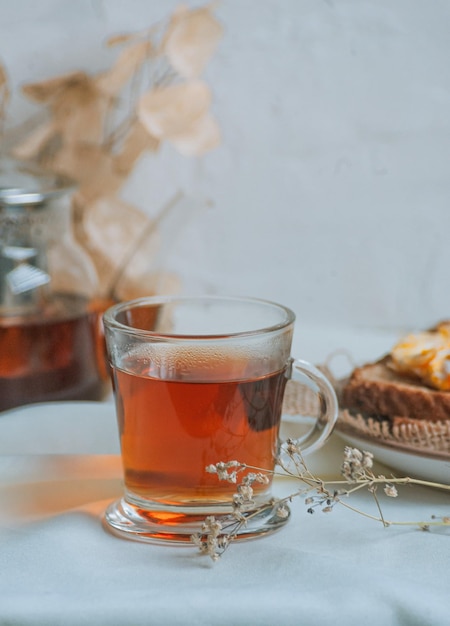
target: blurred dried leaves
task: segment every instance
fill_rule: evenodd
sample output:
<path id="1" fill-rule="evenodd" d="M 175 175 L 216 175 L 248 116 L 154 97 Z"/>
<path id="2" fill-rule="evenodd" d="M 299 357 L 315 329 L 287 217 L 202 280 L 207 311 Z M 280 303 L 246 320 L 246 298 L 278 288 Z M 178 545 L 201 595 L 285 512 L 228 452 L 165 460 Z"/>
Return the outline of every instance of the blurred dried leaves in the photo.
<path id="1" fill-rule="evenodd" d="M 210 111 L 212 95 L 207 83 L 200 78 L 222 35 L 222 28 L 213 13 L 213 4 L 191 10 L 182 5 L 165 21 L 142 31 L 113 36 L 106 42 L 109 47 L 119 50 L 116 60 L 109 69 L 97 74 L 78 71 L 22 86 L 22 93 L 45 110 L 37 122 L 14 130 L 10 153 L 14 158 L 35 164 L 46 170 L 71 177 L 79 185 L 73 200 L 75 232 L 82 245 L 87 249 L 96 265 L 102 284 L 108 287 L 122 260 L 126 258 L 143 229 L 149 228 L 149 218 L 143 211 L 124 202 L 118 195 L 143 153 L 156 153 L 164 140 L 169 141 L 184 156 L 198 156 L 214 148 L 220 143 L 220 130 Z M 0 64 L 0 133 L 5 122 L 7 105 L 10 95 L 6 72 Z"/>

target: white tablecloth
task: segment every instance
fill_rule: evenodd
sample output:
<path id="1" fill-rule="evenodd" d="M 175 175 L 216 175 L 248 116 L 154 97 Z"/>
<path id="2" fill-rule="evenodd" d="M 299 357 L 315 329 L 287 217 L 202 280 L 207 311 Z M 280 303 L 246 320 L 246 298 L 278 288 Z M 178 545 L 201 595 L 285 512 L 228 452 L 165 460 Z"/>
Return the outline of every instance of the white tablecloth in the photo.
<path id="1" fill-rule="evenodd" d="M 442 531 L 425 532 L 409 527 L 386 527 L 338 506 L 333 512 L 309 514 L 300 498 L 291 503 L 292 517 L 285 529 L 269 537 L 233 545 L 217 564 L 198 555 L 195 548 L 156 546 L 118 539 L 105 531 L 100 520 L 106 504 L 121 493 L 121 472 L 113 404 L 89 404 L 31 407 L 0 416 L 0 624 L 121 626 L 158 625 L 268 625 L 330 624 L 437 625 L 450 624 L 450 534 Z M 384 499 L 385 515 L 392 520 L 429 520 L 431 515 L 450 514 L 450 496 L 428 488 L 404 487 L 397 499 Z M 313 470 L 324 475 L 336 475 L 345 443 L 336 436 L 308 462 Z M 375 514 L 374 506 L 368 494 L 353 497 L 351 503 Z M 290 486 L 281 478 L 274 489 L 284 491 Z"/>

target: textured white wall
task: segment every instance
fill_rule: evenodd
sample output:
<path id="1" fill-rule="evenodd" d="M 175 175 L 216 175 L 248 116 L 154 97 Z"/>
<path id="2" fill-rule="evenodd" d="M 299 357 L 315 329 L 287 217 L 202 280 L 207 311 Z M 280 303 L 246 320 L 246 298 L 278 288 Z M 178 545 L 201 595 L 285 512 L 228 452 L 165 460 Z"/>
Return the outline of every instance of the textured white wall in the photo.
<path id="1" fill-rule="evenodd" d="M 214 112 L 222 127 L 223 143 L 219 149 L 198 161 L 185 160 L 167 146 L 157 158 L 143 161 L 125 194 L 150 211 L 179 186 L 199 191 L 213 198 L 216 207 L 195 221 L 171 257 L 171 264 L 183 277 L 185 291 L 246 294 L 279 300 L 295 309 L 302 321 L 344 326 L 388 328 L 425 325 L 450 315 L 450 62 L 450 2 L 444 0 L 223 0 L 218 12 L 226 35 L 206 74 L 215 96 Z M 108 34 L 145 26 L 166 15 L 178 4 L 170 0 L 39 0 L 0 0 L 0 55 L 16 84 L 47 77 L 75 68 L 100 69 L 111 59 L 101 44 Z M 16 96 L 10 111 L 16 122 L 31 113 L 30 105 Z"/>

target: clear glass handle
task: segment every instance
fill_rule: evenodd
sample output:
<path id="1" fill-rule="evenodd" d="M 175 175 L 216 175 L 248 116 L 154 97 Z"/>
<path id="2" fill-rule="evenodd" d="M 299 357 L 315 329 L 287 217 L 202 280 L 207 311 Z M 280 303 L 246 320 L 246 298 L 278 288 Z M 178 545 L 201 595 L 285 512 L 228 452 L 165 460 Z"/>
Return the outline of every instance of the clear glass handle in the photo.
<path id="1" fill-rule="evenodd" d="M 291 370 L 289 374 L 289 379 L 307 386 L 318 395 L 319 403 L 319 414 L 313 426 L 307 433 L 295 440 L 295 444 L 299 446 L 302 455 L 310 454 L 320 448 L 326 441 L 332 432 L 338 416 L 338 401 L 334 390 L 331 384 L 325 376 L 314 366 L 307 361 L 299 360 L 293 360 L 291 364 Z M 280 453 L 283 460 L 287 454 L 282 449 Z"/>

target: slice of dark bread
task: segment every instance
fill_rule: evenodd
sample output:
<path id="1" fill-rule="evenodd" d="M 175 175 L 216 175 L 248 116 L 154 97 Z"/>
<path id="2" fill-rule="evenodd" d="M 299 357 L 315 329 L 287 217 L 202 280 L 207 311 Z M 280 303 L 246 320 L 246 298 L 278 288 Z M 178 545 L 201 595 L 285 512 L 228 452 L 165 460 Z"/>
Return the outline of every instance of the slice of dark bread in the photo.
<path id="1" fill-rule="evenodd" d="M 426 386 L 418 379 L 397 373 L 390 365 L 391 357 L 387 356 L 377 362 L 368 364 L 355 369 L 341 391 L 341 403 L 342 407 L 365 414 L 403 417 L 413 419 L 427 420 L 432 422 L 450 420 L 450 392 L 435 390 Z"/>

